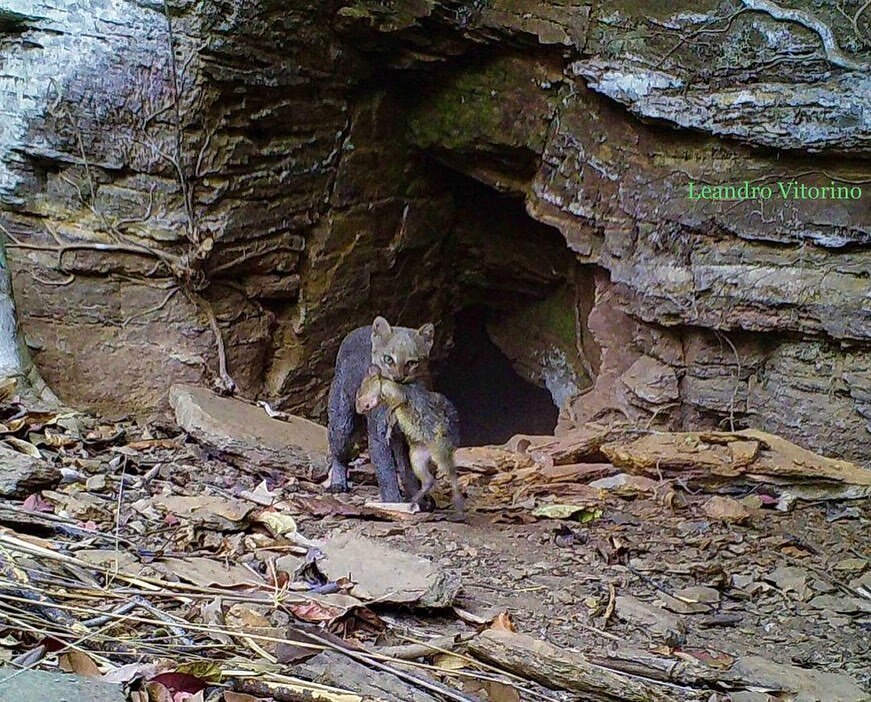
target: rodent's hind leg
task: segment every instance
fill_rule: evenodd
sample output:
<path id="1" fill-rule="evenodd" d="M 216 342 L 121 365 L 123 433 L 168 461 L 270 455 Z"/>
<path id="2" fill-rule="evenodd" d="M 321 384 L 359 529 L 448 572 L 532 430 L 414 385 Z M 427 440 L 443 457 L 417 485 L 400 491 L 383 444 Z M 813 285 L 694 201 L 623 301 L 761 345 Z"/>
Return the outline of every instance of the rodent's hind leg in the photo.
<path id="1" fill-rule="evenodd" d="M 410 447 L 409 456 L 414 474 L 421 483 L 421 487 L 411 500 L 419 505 L 423 498 L 429 494 L 435 483 L 435 478 L 430 469 L 431 457 L 430 451 L 424 445 L 415 445 Z"/>

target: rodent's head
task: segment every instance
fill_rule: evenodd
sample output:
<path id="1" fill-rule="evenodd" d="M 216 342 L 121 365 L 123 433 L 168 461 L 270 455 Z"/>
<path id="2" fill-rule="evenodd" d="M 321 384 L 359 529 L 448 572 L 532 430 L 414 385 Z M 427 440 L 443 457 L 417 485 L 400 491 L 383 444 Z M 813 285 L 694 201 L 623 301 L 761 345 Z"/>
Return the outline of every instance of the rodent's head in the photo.
<path id="1" fill-rule="evenodd" d="M 371 337 L 372 353 L 372 364 L 377 366 L 382 377 L 401 383 L 405 383 L 415 380 L 425 373 L 434 338 L 434 325 L 430 323 L 425 324 L 418 329 L 402 327 L 391 327 L 385 318 L 379 316 L 373 321 Z"/>
<path id="2" fill-rule="evenodd" d="M 361 384 L 356 396 L 355 406 L 357 414 L 366 414 L 375 408 L 381 402 L 381 375 L 377 366 L 371 365 Z"/>

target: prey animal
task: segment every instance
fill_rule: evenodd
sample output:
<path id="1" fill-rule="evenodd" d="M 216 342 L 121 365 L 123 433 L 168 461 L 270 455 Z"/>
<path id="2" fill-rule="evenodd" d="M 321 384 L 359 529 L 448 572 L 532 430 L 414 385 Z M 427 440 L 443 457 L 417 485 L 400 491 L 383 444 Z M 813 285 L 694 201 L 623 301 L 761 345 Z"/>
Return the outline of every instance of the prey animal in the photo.
<path id="1" fill-rule="evenodd" d="M 361 384 L 356 397 L 356 409 L 361 414 L 370 412 L 380 406 L 386 407 L 388 414 L 389 433 L 398 426 L 408 443 L 411 467 L 421 486 L 411 501 L 417 505 L 431 492 L 436 480 L 431 469 L 432 464 L 451 481 L 454 508 L 460 518 L 464 513 L 463 497 L 457 475 L 454 457 L 456 447 L 459 441 L 459 423 L 456 409 L 444 395 L 429 390 L 417 383 L 401 384 L 382 376 L 378 367 L 373 365 L 369 369 Z"/>

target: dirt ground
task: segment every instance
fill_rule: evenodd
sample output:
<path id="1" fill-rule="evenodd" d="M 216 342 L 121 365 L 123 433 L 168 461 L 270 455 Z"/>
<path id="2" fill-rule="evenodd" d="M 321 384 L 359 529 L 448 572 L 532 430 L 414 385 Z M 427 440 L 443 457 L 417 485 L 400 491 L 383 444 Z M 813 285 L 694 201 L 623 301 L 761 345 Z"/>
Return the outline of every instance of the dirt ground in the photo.
<path id="1" fill-rule="evenodd" d="M 275 559 L 295 548 L 262 513 L 293 520 L 293 534 L 311 540 L 353 534 L 430 560 L 462 583 L 453 607 L 431 610 L 380 602 L 367 602 L 382 630 L 357 628 L 352 638 L 369 648 L 458 632 L 471 635 L 499 621 L 521 633 L 601 661 L 629 650 L 669 658 L 692 659 L 723 670 L 747 655 L 813 670 L 846 674 L 865 691 L 871 689 L 871 554 L 870 500 L 802 502 L 786 513 L 748 491 L 732 495 L 748 507 L 737 523 L 711 517 L 708 495 L 670 481 L 652 491 L 602 491 L 560 519 L 541 517 L 534 505 L 548 502 L 548 495 L 495 505 L 490 483 L 499 477 L 461 470 L 469 510 L 466 522 L 451 521 L 447 493 L 435 493 L 443 507 L 430 514 L 353 516 L 378 495 L 370 466 L 351 471 L 352 492 L 329 496 L 321 485 L 282 469 L 247 466 L 193 440 L 171 424 L 142 426 L 89 419 L 77 429 L 48 426 L 44 415 L 13 425 L 49 464 L 66 470 L 60 485 L 0 504 L 4 569 L 0 584 L 0 639 L 6 660 L 54 670 L 59 660 L 45 641 L 68 639 L 58 631 L 80 632 L 83 619 L 93 627 L 93 587 L 102 586 L 100 610 L 121 617 L 102 639 L 91 632 L 79 646 L 101 664 L 97 675 L 135 658 L 139 665 L 159 659 L 177 664 L 225 660 L 260 665 L 251 650 L 235 649 L 239 627 L 267 633 L 294 622 L 285 611 L 267 605 L 270 589 L 288 585 L 275 575 Z M 193 558 L 262 577 L 259 599 L 247 599 L 240 581 L 194 587 L 188 563 Z M 127 604 L 133 591 L 150 598 L 153 630 L 127 630 Z M 521 696 L 489 697 L 495 701 L 523 699 L 584 700 L 588 697 L 526 681 Z M 99 569 L 82 573 L 85 554 L 133 569 L 135 577 L 126 581 Z M 215 622 L 214 613 L 233 601 L 252 608 L 220 621 L 221 629 L 204 631 L 201 622 Z M 448 671 L 429 670 L 431 678 L 457 688 L 460 679 Z M 262 507 L 251 497 L 266 489 L 280 507 Z M 177 636 L 168 641 L 160 622 L 173 622 Z M 30 600 L 30 614 L 20 624 L 22 598 Z M 34 562 L 22 542 L 42 549 Z M 311 623 L 311 611 L 290 609 Z M 178 500 L 189 500 L 194 509 L 186 513 Z M 810 699 L 760 696 L 741 699 Z M 23 560 L 7 549 L 23 548 Z M 208 639 L 215 652 L 202 655 Z M 33 618 L 43 621 L 42 635 Z"/>
<path id="2" fill-rule="evenodd" d="M 551 519 L 529 523 L 498 523 L 510 516 L 471 513 L 466 524 L 451 523 L 441 512 L 412 523 L 384 523 L 346 519 L 300 520 L 304 532 L 320 535 L 343 530 L 382 539 L 404 550 L 424 555 L 461 576 L 462 586 L 458 607 L 487 616 L 509 611 L 518 630 L 548 639 L 557 645 L 581 650 L 614 648 L 616 644 L 644 647 L 678 644 L 681 649 L 700 649 L 732 656 L 761 655 L 780 662 L 849 673 L 871 689 L 871 606 L 860 614 L 849 601 L 849 582 L 866 573 L 871 557 L 871 504 L 866 500 L 857 504 L 860 517 L 826 522 L 827 504 L 800 504 L 791 514 L 760 509 L 746 526 L 711 522 L 700 509 L 708 495 L 686 496 L 687 505 L 672 509 L 651 499 L 607 499 L 601 517 L 586 524 Z M 720 601 L 699 608 L 704 611 L 689 615 L 685 641 L 670 641 L 638 624 L 611 616 L 605 624 L 602 616 L 609 599 L 609 585 L 618 593 L 657 603 L 657 595 L 702 585 L 721 592 Z M 377 500 L 375 487 L 361 486 L 359 492 Z M 436 632 L 439 627 L 418 618 L 418 625 Z M 574 538 L 560 537 L 569 528 Z M 797 569 L 780 574 L 778 568 Z M 719 625 L 716 615 L 727 615 Z M 474 511 L 474 495 L 468 501 Z"/>

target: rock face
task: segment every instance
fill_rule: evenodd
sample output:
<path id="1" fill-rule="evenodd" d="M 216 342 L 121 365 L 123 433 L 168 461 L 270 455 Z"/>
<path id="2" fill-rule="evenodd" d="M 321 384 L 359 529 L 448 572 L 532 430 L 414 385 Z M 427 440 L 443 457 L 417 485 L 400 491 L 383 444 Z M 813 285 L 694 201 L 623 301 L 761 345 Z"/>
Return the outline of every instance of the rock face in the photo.
<path id="1" fill-rule="evenodd" d="M 344 333 L 379 313 L 400 324 L 438 323 L 440 351 L 464 339 L 453 315 L 475 304 L 491 311 L 490 334 L 526 378 L 549 388 L 563 410 L 558 430 L 614 412 L 644 424 L 677 428 L 752 426 L 785 435 L 812 450 L 867 461 L 871 413 L 871 198 L 868 166 L 871 155 L 871 10 L 856 0 L 835 4 L 795 0 L 564 3 L 493 0 L 314 3 L 137 2 L 121 0 L 0 0 L 0 111 L 7 116 L 0 138 L 0 221 L 8 238 L 22 323 L 44 376 L 67 402 L 105 409 L 145 410 L 162 405 L 170 382 L 190 382 L 216 371 L 215 324 L 223 336 L 228 370 L 245 394 L 280 399 L 290 411 L 321 417 L 335 351 Z M 806 189 L 826 186 L 839 197 L 812 198 Z"/>

